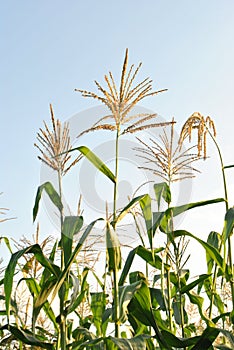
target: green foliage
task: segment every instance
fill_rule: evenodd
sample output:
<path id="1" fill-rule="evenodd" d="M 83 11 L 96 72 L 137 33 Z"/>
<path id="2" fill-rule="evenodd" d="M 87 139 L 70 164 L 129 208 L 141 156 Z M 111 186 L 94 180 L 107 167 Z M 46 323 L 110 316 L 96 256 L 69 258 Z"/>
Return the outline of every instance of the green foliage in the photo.
<path id="1" fill-rule="evenodd" d="M 220 157 L 224 188 L 224 198 L 219 198 L 172 206 L 172 197 L 170 181 L 153 184 L 155 198 L 146 193 L 133 198 L 120 209 L 116 207 L 117 203 L 119 162 L 119 138 L 128 133 L 135 132 L 151 127 L 166 125 L 153 123 L 147 124 L 156 115 L 146 115 L 128 116 L 128 112 L 144 97 L 152 95 L 150 82 L 148 78 L 132 89 L 132 84 L 139 67 L 135 71 L 131 79 L 132 68 L 126 76 L 128 54 L 126 53 L 121 80 L 119 96 L 116 90 L 112 75 L 106 77 L 109 93 L 97 83 L 104 97 L 80 89 L 85 96 L 96 98 L 105 103 L 112 111 L 113 115 L 101 118 L 98 123 L 83 133 L 100 129 L 116 131 L 115 168 L 114 174 L 102 160 L 86 146 L 80 146 L 55 155 L 53 159 L 67 153 L 78 151 L 113 183 L 113 211 L 110 215 L 106 207 L 106 220 L 99 218 L 91 221 L 85 228 L 83 216 L 64 216 L 62 198 L 62 177 L 77 161 L 64 169 L 66 161 L 71 157 L 64 157 L 63 169 L 57 161 L 56 167 L 59 183 L 58 193 L 50 182 L 46 182 L 38 187 L 33 210 L 33 222 L 37 219 L 41 197 L 45 191 L 60 216 L 60 238 L 46 252 L 44 244 L 30 244 L 13 252 L 8 237 L 0 237 L 0 241 L 5 243 L 11 255 L 0 284 L 5 288 L 0 300 L 3 306 L 0 311 L 1 320 L 0 333 L 0 349 L 16 341 L 21 349 L 26 345 L 35 348 L 54 350 L 106 349 L 110 350 L 125 349 L 167 350 L 182 349 L 191 350 L 234 349 L 233 329 L 234 319 L 233 307 L 234 303 L 233 268 L 231 245 L 234 225 L 234 207 L 229 208 L 224 170 L 233 166 L 224 166 L 219 148 L 214 138 L 215 130 L 213 122 L 210 118 L 205 118 L 198 113 L 192 115 L 182 129 L 180 144 L 176 146 L 176 153 L 180 150 L 183 141 L 195 128 L 199 134 L 198 152 L 202 151 L 201 139 L 206 143 L 206 134 L 209 133 L 217 148 Z M 206 238 L 202 239 L 185 230 L 175 228 L 174 218 L 193 209 L 216 204 L 221 202 L 225 204 L 226 211 L 222 233 L 212 231 Z M 80 255 L 97 222 L 105 222 L 105 263 L 102 271 L 95 272 L 95 266 L 89 267 L 79 261 Z M 172 145 L 164 130 L 165 151 L 159 147 L 155 148 L 162 153 L 161 164 L 171 166 L 178 173 L 186 167 L 185 178 L 191 171 L 190 165 L 201 156 L 183 152 L 178 157 L 171 158 Z M 141 244 L 130 248 L 124 262 L 117 227 L 130 212 L 133 217 L 136 231 L 141 239 Z M 185 255 L 188 239 L 196 240 L 204 251 L 207 266 L 196 278 L 192 279 L 186 265 L 188 259 Z M 59 124 L 55 125 L 51 108 L 53 126 L 55 135 L 47 129 L 42 138 L 47 140 L 47 132 L 51 135 L 48 140 L 58 141 L 56 136 L 60 130 Z M 49 323 L 48 330 L 39 319 L 44 317 Z M 18 294 L 24 287 L 27 291 L 27 298 Z M 136 264 L 142 267 L 142 261 L 146 271 L 135 270 Z M 114 120 L 114 125 L 102 122 L 109 118 Z M 131 120 L 136 120 L 134 124 L 120 128 Z M 69 139 L 67 126 L 66 133 L 62 142 Z M 92 275 L 95 279 L 96 289 L 90 281 Z M 27 309 L 21 310 L 22 299 Z M 49 160 L 47 155 L 46 164 L 55 164 Z M 170 169 L 162 169 L 167 176 Z M 45 155 L 42 142 L 41 155 Z M 171 164 L 172 158 L 179 163 Z M 163 211 L 163 203 L 167 207 Z M 193 309 L 197 315 L 192 315 Z"/>

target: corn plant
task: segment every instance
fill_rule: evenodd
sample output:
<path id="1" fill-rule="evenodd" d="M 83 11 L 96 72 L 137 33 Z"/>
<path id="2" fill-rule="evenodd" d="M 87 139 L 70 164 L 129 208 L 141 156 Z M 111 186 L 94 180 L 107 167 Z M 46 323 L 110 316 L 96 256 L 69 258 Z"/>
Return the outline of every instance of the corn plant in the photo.
<path id="1" fill-rule="evenodd" d="M 69 136 L 69 126 L 55 119 L 53 109 L 50 105 L 52 128 L 51 132 L 46 122 L 38 134 L 36 146 L 40 153 L 39 159 L 56 172 L 58 179 L 58 190 L 49 182 L 42 183 L 37 190 L 33 212 L 33 221 L 37 219 L 42 196 L 47 195 L 53 204 L 60 218 L 60 235 L 47 253 L 38 241 L 18 247 L 17 251 L 12 254 L 3 277 L 5 309 L 1 312 L 6 318 L 5 324 L 0 327 L 0 331 L 7 341 L 18 342 L 20 349 L 29 347 L 54 350 L 105 349 L 111 350 L 124 349 L 170 350 L 179 349 L 193 350 L 230 349 L 234 348 L 234 341 L 231 326 L 233 322 L 233 312 L 218 295 L 217 288 L 229 285 L 233 303 L 233 269 L 231 253 L 231 238 L 234 222 L 233 209 L 228 206 L 225 169 L 232 166 L 224 167 L 220 150 L 216 141 L 214 122 L 209 118 L 205 119 L 199 114 L 193 114 L 183 126 L 179 143 L 175 147 L 174 136 L 174 118 L 171 122 L 159 123 L 154 122 L 155 114 L 143 114 L 131 115 L 132 108 L 144 98 L 155 95 L 164 90 L 152 91 L 152 81 L 147 78 L 133 86 L 141 64 L 135 70 L 133 64 L 128 71 L 128 51 L 127 49 L 122 70 L 119 89 L 117 89 L 112 73 L 104 77 L 108 88 L 103 88 L 99 83 L 95 82 L 101 95 L 84 90 L 78 90 L 83 96 L 93 98 L 105 104 L 112 114 L 100 118 L 95 124 L 80 134 L 100 130 L 115 131 L 115 167 L 113 171 L 95 154 L 84 145 L 72 149 Z M 63 177 L 83 156 L 113 183 L 113 206 L 110 213 L 106 207 L 106 217 L 98 219 L 83 228 L 83 215 L 65 216 L 62 197 L 63 193 L 62 183 Z M 139 146 L 137 150 L 140 156 L 147 161 L 145 168 L 164 180 L 153 185 L 155 195 L 152 199 L 148 193 L 132 197 L 123 208 L 119 209 L 117 203 L 119 164 L 119 143 L 122 136 L 155 127 L 164 127 L 170 125 L 169 137 L 164 129 L 159 141 L 151 139 L 148 143 L 138 138 Z M 207 135 L 211 136 L 219 152 L 224 185 L 224 198 L 207 199 L 203 201 L 172 206 L 172 183 L 193 176 L 196 169 L 192 164 L 203 156 L 206 157 L 206 145 Z M 195 208 L 225 202 L 226 208 L 223 233 L 212 232 L 205 241 L 191 233 L 176 227 L 174 218 Z M 79 255 L 95 225 L 100 219 L 104 224 L 106 247 L 106 257 L 102 276 L 93 272 L 88 266 L 80 267 Z M 207 259 L 207 271 L 191 280 L 189 271 L 185 266 L 187 260 L 186 253 L 187 239 L 195 239 L 205 251 Z M 141 238 L 141 244 L 131 248 L 124 263 L 117 228 L 124 217 L 129 214 L 133 215 L 136 229 Z M 23 282 L 27 285 L 32 305 L 30 322 L 21 320 L 15 290 Z M 193 146 L 185 150 L 181 147 L 188 136 L 190 141 L 193 129 L 198 131 L 197 154 Z M 196 307 L 202 324 L 198 330 L 190 317 L 187 305 Z M 42 314 L 50 320 L 50 327 L 48 331 L 39 326 L 39 318 Z M 135 266 L 135 258 L 141 259 L 146 265 L 146 275 Z M 91 272 L 96 279 L 99 289 L 92 290 L 88 277 Z M 208 313 L 204 308 L 203 290 L 209 302 Z M 40 274 L 30 273 L 30 266 L 40 268 Z M 70 157 L 75 150 L 81 153 L 73 162 Z M 165 238 L 165 245 L 158 244 L 159 235 Z M 221 334 L 221 344 L 216 341 Z M 9 246 L 9 242 L 5 237 L 4 242 Z"/>

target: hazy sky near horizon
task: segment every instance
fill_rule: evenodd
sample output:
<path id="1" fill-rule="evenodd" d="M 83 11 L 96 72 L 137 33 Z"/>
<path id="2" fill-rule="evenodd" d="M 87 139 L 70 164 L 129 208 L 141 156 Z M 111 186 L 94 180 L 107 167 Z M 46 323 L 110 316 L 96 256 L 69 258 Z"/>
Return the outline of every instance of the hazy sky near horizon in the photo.
<path id="1" fill-rule="evenodd" d="M 215 120 L 218 141 L 223 151 L 225 164 L 234 164 L 233 150 L 234 146 L 233 128 L 234 105 L 234 2 L 230 0 L 205 0 L 196 1 L 188 0 L 106 1 L 75 1 L 47 0 L 35 1 L 9 1 L 2 2 L 0 6 L 1 80 L 0 96 L 1 124 L 1 155 L 0 192 L 2 192 L 0 207 L 6 207 L 10 209 L 8 216 L 18 218 L 0 225 L 0 234 L 19 239 L 22 235 L 29 237 L 36 230 L 32 223 L 32 211 L 36 190 L 40 182 L 40 173 L 41 165 L 37 157 L 37 150 L 33 147 L 38 129 L 43 126 L 43 120 L 50 123 L 49 104 L 53 104 L 55 115 L 63 121 L 70 120 L 74 115 L 97 105 L 95 101 L 83 98 L 73 89 L 78 88 L 96 91 L 93 81 L 104 82 L 104 75 L 110 70 L 118 81 L 126 48 L 129 48 L 129 64 L 143 62 L 139 78 L 150 76 L 153 80 L 154 89 L 169 89 L 166 93 L 144 100 L 141 105 L 154 111 L 167 120 L 176 117 L 178 131 L 185 120 L 195 111 L 200 111 L 204 116 L 209 115 Z M 196 200 L 219 197 L 223 196 L 219 166 L 214 148 L 210 142 L 209 151 L 212 158 L 200 166 L 204 170 L 193 183 L 191 199 Z M 219 204 L 207 214 L 206 209 L 193 212 L 198 232 L 204 234 L 198 224 L 209 221 L 207 229 L 211 229 L 212 222 L 222 210 Z M 231 180 L 230 170 L 230 191 L 234 190 Z M 202 214 L 208 215 L 209 219 L 202 218 Z M 46 235 L 52 232 L 42 232 Z"/>

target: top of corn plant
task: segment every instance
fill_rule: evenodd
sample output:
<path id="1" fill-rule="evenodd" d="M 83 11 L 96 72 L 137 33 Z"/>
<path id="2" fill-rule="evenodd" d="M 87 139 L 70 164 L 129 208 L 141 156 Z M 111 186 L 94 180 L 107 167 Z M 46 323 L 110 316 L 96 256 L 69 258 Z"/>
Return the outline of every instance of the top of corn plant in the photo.
<path id="1" fill-rule="evenodd" d="M 67 122 L 62 125 L 59 119 L 55 119 L 53 109 L 50 103 L 50 108 L 52 127 L 51 131 L 45 121 L 44 122 L 45 131 L 41 127 L 37 134 L 37 138 L 39 145 L 35 143 L 34 146 L 40 150 L 41 156 L 38 156 L 39 160 L 40 160 L 56 171 L 60 171 L 62 176 L 63 176 L 81 159 L 81 155 L 76 158 L 73 162 L 70 162 L 71 156 L 69 152 L 72 148 L 69 132 L 69 126 Z"/>
<path id="2" fill-rule="evenodd" d="M 105 88 L 100 85 L 96 80 L 95 83 L 98 89 L 101 93 L 101 95 L 91 92 L 85 90 L 75 89 L 75 91 L 81 92 L 83 97 L 90 97 L 98 100 L 105 104 L 111 112 L 111 115 L 104 116 L 100 119 L 90 128 L 79 135 L 80 136 L 87 132 L 103 129 L 112 131 L 116 130 L 120 131 L 122 125 L 126 126 L 121 131 L 122 134 L 128 133 L 132 133 L 149 128 L 165 125 L 169 123 L 154 123 L 153 119 L 158 115 L 154 114 L 146 113 L 137 114 L 129 116 L 129 113 L 137 103 L 147 97 L 152 96 L 167 90 L 167 89 L 152 91 L 152 80 L 148 77 L 136 85 L 133 85 L 142 63 L 140 63 L 135 69 L 133 64 L 131 65 L 129 70 L 127 69 L 128 63 L 128 48 L 126 52 L 122 70 L 119 89 L 118 90 L 115 81 L 111 72 L 104 76 L 107 87 Z"/>
<path id="3" fill-rule="evenodd" d="M 183 126 L 181 132 L 179 141 L 180 149 L 186 138 L 189 138 L 189 142 L 191 142 L 192 134 L 193 130 L 197 130 L 197 148 L 199 158 L 203 153 L 203 159 L 206 159 L 207 157 L 206 141 L 207 133 L 209 133 L 212 138 L 217 136 L 216 135 L 216 129 L 213 121 L 208 115 L 206 118 L 203 116 L 198 112 L 194 112 L 187 120 Z"/>
<path id="4" fill-rule="evenodd" d="M 139 142 L 144 146 L 142 147 L 135 148 L 140 154 L 141 158 L 145 159 L 147 165 L 140 168 L 153 172 L 156 175 L 160 177 L 168 183 L 179 181 L 188 178 L 194 177 L 194 171 L 199 171 L 191 165 L 201 157 L 191 152 L 195 146 L 189 148 L 181 151 L 181 146 L 175 141 L 174 128 L 174 119 L 172 119 L 171 126 L 171 130 L 169 136 L 164 128 L 163 134 L 159 135 L 159 140 L 151 139 L 150 138 L 151 144 L 143 142 L 142 140 L 138 138 Z"/>

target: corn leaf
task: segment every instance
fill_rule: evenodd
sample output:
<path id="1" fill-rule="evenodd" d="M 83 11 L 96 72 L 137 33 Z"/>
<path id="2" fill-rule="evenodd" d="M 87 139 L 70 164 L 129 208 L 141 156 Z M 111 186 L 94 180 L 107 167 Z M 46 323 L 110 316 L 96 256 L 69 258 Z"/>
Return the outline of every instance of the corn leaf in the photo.
<path id="1" fill-rule="evenodd" d="M 208 274 L 203 274 L 199 276 L 199 278 L 189 284 L 184 286 L 183 288 L 182 286 L 180 293 L 185 293 L 189 291 L 199 284 L 211 276 Z"/>
<path id="2" fill-rule="evenodd" d="M 13 279 L 15 272 L 16 265 L 21 257 L 26 254 L 34 254 L 35 257 L 39 263 L 50 271 L 52 275 L 58 276 L 59 270 L 57 266 L 50 262 L 48 258 L 44 255 L 39 245 L 35 243 L 35 245 L 25 248 L 13 254 L 12 255 L 10 260 L 6 268 L 4 278 L 4 287 L 6 302 L 6 309 L 9 320 L 10 312 L 10 301 L 12 290 L 13 283 Z"/>
<path id="3" fill-rule="evenodd" d="M 152 216 L 151 203 L 151 199 L 149 195 L 147 194 L 142 198 L 141 198 L 139 202 L 145 222 L 150 246 L 151 250 L 153 247 L 153 227 Z"/>
<path id="4" fill-rule="evenodd" d="M 97 219 L 88 225 L 81 237 L 78 243 L 72 253 L 65 267 L 65 268 L 60 275 L 58 279 L 54 288 L 53 293 L 51 299 L 51 304 L 61 287 L 65 280 L 65 279 L 69 272 L 71 267 L 75 260 L 77 256 L 81 249 L 84 242 L 90 233 L 93 227 L 97 221 L 104 220 L 102 219 Z"/>
<path id="5" fill-rule="evenodd" d="M 119 321 L 122 323 L 126 322 L 128 314 L 128 310 L 127 308 L 135 292 L 141 287 L 142 283 L 141 279 L 129 285 L 120 287 L 119 305 L 120 311 L 120 316 Z"/>
<path id="6" fill-rule="evenodd" d="M 198 207 L 217 203 L 222 202 L 225 200 L 222 198 L 218 198 L 216 199 L 191 203 L 175 207 L 173 207 L 169 208 L 165 211 L 160 223 L 160 228 L 161 228 L 163 232 L 167 232 L 168 228 L 168 223 L 171 218 L 181 214 L 187 211 L 188 210 Z"/>
<path id="7" fill-rule="evenodd" d="M 158 210 L 159 210 L 161 202 L 162 197 L 168 205 L 169 204 L 171 203 L 171 195 L 170 188 L 166 182 L 162 182 L 164 183 L 158 183 L 154 185 L 154 188 L 156 199 L 158 206 Z"/>
<path id="8" fill-rule="evenodd" d="M 220 333 L 219 329 L 212 327 L 207 327 L 200 337 L 200 338 L 196 344 L 195 345 L 191 350 L 209 350 L 215 340 L 219 334 Z"/>
<path id="9" fill-rule="evenodd" d="M 66 216 L 63 223 L 62 230 L 62 238 L 61 243 L 64 254 L 64 258 L 65 266 L 70 259 L 72 252 L 73 238 L 75 234 L 77 234 L 80 230 L 83 224 L 83 218 L 80 216 Z"/>
<path id="10" fill-rule="evenodd" d="M 53 345 L 43 341 L 38 338 L 32 333 L 28 331 L 27 332 L 15 326 L 11 325 L 6 325 L 2 327 L 1 326 L 0 330 L 7 330 L 11 332 L 14 336 L 17 339 L 25 344 L 30 345 L 41 347 L 43 349 L 51 350 L 55 350 L 55 348 Z"/>
<path id="11" fill-rule="evenodd" d="M 140 245 L 130 251 L 126 260 L 121 276 L 119 281 L 119 285 L 123 285 L 126 279 L 133 262 L 134 259 L 136 255 L 140 256 L 143 260 L 155 268 L 161 270 L 162 266 L 162 261 L 158 253 L 162 251 L 165 248 L 162 248 L 154 249 L 153 252 Z M 164 268 L 169 268 L 169 266 L 165 264 L 164 263 Z"/>
<path id="12" fill-rule="evenodd" d="M 122 261 L 121 256 L 120 243 L 117 235 L 115 230 L 111 227 L 111 226 L 108 221 L 106 224 L 106 242 L 107 256 L 107 260 L 108 268 L 109 272 L 122 269 L 121 268 L 121 263 Z"/>
<path id="13" fill-rule="evenodd" d="M 39 208 L 39 205 L 41 198 L 43 190 L 45 190 L 47 194 L 55 206 L 61 211 L 63 207 L 60 196 L 59 195 L 56 191 L 53 186 L 50 182 L 45 182 L 45 183 L 38 187 L 34 206 L 33 211 L 33 222 L 34 222 L 37 216 Z"/>
<path id="14" fill-rule="evenodd" d="M 103 163 L 101 159 L 94 154 L 88 147 L 84 146 L 81 146 L 77 147 L 68 151 L 67 153 L 70 152 L 76 151 L 76 150 L 82 153 L 97 169 L 105 175 L 114 183 L 116 182 L 116 180 L 115 176 L 107 166 Z"/>
<path id="15" fill-rule="evenodd" d="M 125 217 L 126 213 L 127 215 L 131 209 L 133 209 L 134 206 L 138 203 L 139 203 L 140 200 L 146 196 L 144 195 L 140 195 L 140 196 L 133 198 L 123 210 L 122 208 L 122 210 L 117 217 L 115 221 L 111 223 L 112 225 L 113 226 Z"/>
<path id="16" fill-rule="evenodd" d="M 234 225 L 234 208 L 230 208 L 226 213 L 225 218 L 224 227 L 222 235 L 222 239 L 223 243 L 223 245 L 232 234 Z"/>

